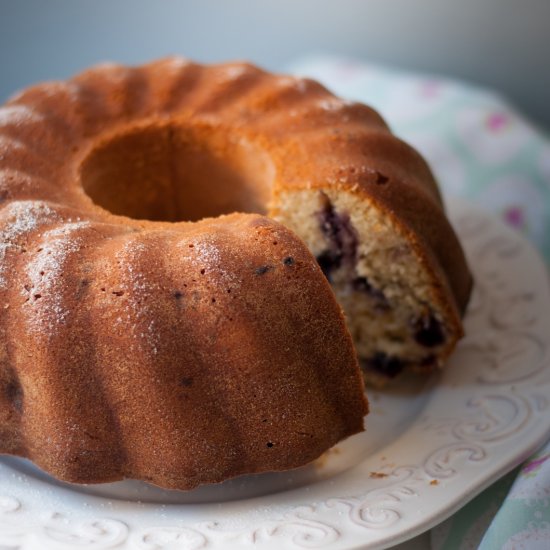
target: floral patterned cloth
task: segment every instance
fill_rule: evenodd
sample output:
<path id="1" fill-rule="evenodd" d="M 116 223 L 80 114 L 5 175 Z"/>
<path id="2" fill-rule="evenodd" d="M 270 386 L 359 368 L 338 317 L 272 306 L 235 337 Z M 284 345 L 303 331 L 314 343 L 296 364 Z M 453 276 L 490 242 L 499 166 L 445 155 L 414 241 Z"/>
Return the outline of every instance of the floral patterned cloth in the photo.
<path id="1" fill-rule="evenodd" d="M 302 59 L 292 64 L 290 70 L 297 74 L 312 77 L 322 82 L 338 95 L 370 104 L 382 114 L 396 134 L 415 146 L 428 160 L 446 196 L 465 197 L 481 205 L 527 236 L 535 245 L 546 260 L 550 263 L 550 141 L 544 133 L 520 115 L 498 94 L 457 81 L 406 72 L 352 60 L 322 56 Z M 500 480 L 431 532 L 432 548 L 440 550 L 550 549 L 550 441 L 543 448 L 523 465 Z"/>

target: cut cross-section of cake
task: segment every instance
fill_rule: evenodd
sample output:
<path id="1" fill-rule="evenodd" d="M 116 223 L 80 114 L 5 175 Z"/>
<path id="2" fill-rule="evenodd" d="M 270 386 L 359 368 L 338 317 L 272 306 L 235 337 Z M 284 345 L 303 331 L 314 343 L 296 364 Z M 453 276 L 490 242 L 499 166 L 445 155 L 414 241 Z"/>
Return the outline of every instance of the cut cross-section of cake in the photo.
<path id="1" fill-rule="evenodd" d="M 344 310 L 366 380 L 373 385 L 381 386 L 405 371 L 428 373 L 441 368 L 463 334 L 461 319 L 470 295 L 472 280 L 461 246 L 448 220 L 434 179 L 427 165 L 416 151 L 390 134 L 382 121 L 373 116 L 371 120 L 376 131 L 364 134 L 361 147 L 356 146 L 356 140 L 335 133 L 334 152 L 326 151 L 319 173 L 325 174 L 325 180 L 315 179 L 296 184 L 295 174 L 285 174 L 291 184 L 277 182 L 271 214 L 298 234 L 306 243 L 317 259 Z M 346 165 L 335 165 L 335 158 L 342 162 L 342 142 L 348 140 L 345 156 L 350 162 Z M 298 145 L 296 156 L 303 152 Z"/>

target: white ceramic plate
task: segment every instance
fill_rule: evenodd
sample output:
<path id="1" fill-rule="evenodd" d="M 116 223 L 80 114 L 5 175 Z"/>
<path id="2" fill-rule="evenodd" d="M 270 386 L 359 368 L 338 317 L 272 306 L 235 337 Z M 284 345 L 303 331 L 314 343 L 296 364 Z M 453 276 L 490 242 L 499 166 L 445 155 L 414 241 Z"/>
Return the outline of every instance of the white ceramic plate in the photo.
<path id="1" fill-rule="evenodd" d="M 550 299 L 546 269 L 529 244 L 498 221 L 463 203 L 452 203 L 451 216 L 465 246 L 477 283 L 466 321 L 466 335 L 444 374 L 424 382 L 417 380 L 383 392 L 369 392 L 372 411 L 367 418 L 367 431 L 338 445 L 314 464 L 292 472 L 245 477 L 187 493 L 163 491 L 135 481 L 83 487 L 58 483 L 23 460 L 5 457 L 0 460 L 0 547 L 25 549 L 126 548 L 157 550 L 216 548 L 324 548 L 328 549 L 381 548 L 404 541 L 442 521 L 497 478 L 521 462 L 550 435 L 550 355 L 548 347 L 550 332 Z"/>

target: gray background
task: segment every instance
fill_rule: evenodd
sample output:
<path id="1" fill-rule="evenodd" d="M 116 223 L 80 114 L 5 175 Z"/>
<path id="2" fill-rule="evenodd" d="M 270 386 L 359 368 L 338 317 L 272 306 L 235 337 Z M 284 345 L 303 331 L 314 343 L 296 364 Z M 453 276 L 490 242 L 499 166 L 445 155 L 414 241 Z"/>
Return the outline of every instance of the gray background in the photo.
<path id="1" fill-rule="evenodd" d="M 0 100 L 5 100 L 14 90 L 40 80 L 64 78 L 94 62 L 106 60 L 135 63 L 174 53 L 205 61 L 248 58 L 272 69 L 281 69 L 294 58 L 306 53 L 329 52 L 356 56 L 369 60 L 466 79 L 497 89 L 535 121 L 550 127 L 550 0 L 165 0 L 0 0 Z"/>

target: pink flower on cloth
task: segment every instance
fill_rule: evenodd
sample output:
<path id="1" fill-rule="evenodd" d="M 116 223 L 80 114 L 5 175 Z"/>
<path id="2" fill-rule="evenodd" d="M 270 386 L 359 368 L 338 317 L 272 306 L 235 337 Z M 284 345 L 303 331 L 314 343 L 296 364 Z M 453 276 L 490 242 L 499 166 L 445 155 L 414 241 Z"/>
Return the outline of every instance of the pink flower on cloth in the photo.
<path id="1" fill-rule="evenodd" d="M 550 458 L 550 453 L 547 453 L 539 457 L 534 457 L 533 460 L 528 461 L 523 467 L 521 472 L 523 476 L 527 477 L 531 477 L 536 475 L 543 463 Z"/>
<path id="2" fill-rule="evenodd" d="M 436 98 L 439 94 L 441 90 L 442 86 L 442 81 L 437 79 L 429 79 L 421 82 L 419 90 L 422 97 L 429 99 Z"/>
<path id="3" fill-rule="evenodd" d="M 529 125 L 519 117 L 509 113 L 482 105 L 468 105 L 456 111 L 456 135 L 461 141 L 463 146 L 468 150 L 477 166 L 477 170 L 484 170 L 490 167 L 502 167 L 506 165 L 519 165 L 519 156 L 531 143 L 533 132 Z M 463 158 L 468 163 L 468 157 Z"/>
<path id="4" fill-rule="evenodd" d="M 486 121 L 487 128 L 491 131 L 495 133 L 500 132 L 510 126 L 510 121 L 509 117 L 506 113 L 500 112 L 493 112 L 488 114 Z"/>
<path id="5" fill-rule="evenodd" d="M 530 236 L 535 243 L 543 247 L 547 234 L 545 226 L 546 205 L 545 198 L 534 177 L 529 177 L 524 173 L 510 171 L 506 173 L 500 174 L 494 179 L 485 181 L 476 199 L 478 203 L 496 214 L 509 226 Z"/>
<path id="6" fill-rule="evenodd" d="M 517 205 L 512 205 L 503 211 L 503 218 L 506 223 L 516 229 L 521 230 L 526 227 L 525 213 L 521 207 Z"/>

